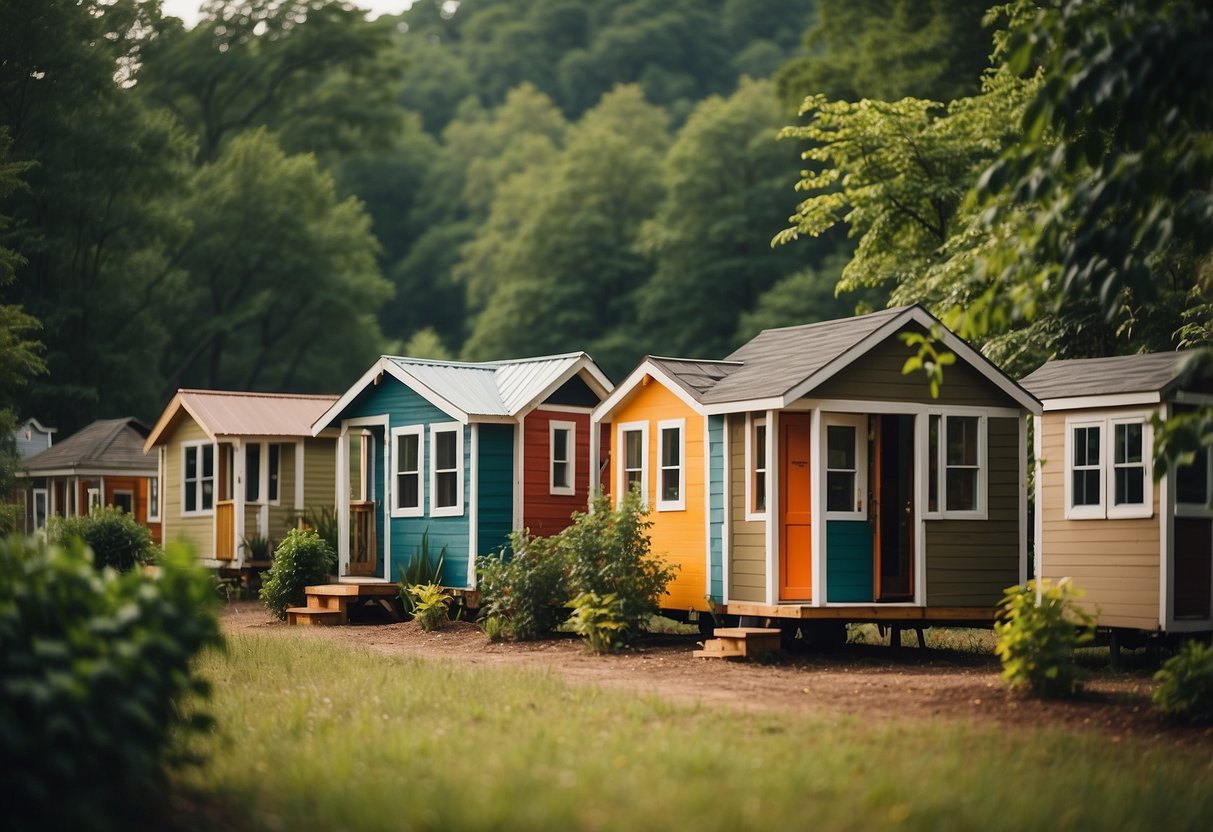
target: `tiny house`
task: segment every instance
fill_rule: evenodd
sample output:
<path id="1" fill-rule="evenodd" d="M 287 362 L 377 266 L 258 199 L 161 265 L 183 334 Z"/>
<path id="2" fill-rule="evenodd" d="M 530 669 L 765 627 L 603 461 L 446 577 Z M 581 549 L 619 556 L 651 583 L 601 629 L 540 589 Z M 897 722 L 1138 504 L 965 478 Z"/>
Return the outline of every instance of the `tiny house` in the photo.
<path id="1" fill-rule="evenodd" d="M 206 566 L 237 570 L 266 565 L 251 544 L 259 539 L 271 550 L 306 511 L 333 510 L 336 502 L 335 431 L 313 435 L 311 423 L 335 401 L 337 396 L 182 389 L 173 397 L 146 439 L 145 450 L 155 458 L 161 484 L 162 537 L 166 541 L 180 540 L 189 543 Z"/>
<path id="2" fill-rule="evenodd" d="M 30 483 L 30 515 L 27 519 L 27 529 L 43 528 L 49 516 L 86 516 L 94 507 L 111 506 L 120 508 L 149 529 L 155 542 L 161 541 L 159 482 L 156 459 L 145 454 L 143 447 L 150 430 L 134 417 L 95 421 L 58 444 L 49 445 L 49 431 L 44 434 L 49 446 L 24 460 L 18 475 Z"/>
<path id="3" fill-rule="evenodd" d="M 383 355 L 345 394 L 314 421 L 313 433 L 338 432 L 337 451 L 339 546 L 339 578 L 350 581 L 393 581 L 418 551 L 425 534 L 432 560 L 444 551 L 441 579 L 449 589 L 476 589 L 475 559 L 506 546 L 511 530 L 529 529 L 532 534 L 548 536 L 568 526 L 572 512 L 586 509 L 588 494 L 599 478 L 591 463 L 590 413 L 613 386 L 586 353 L 571 353 L 534 358 L 487 362 L 450 362 Z"/>
<path id="4" fill-rule="evenodd" d="M 615 452 L 609 461 L 613 488 L 639 483 L 652 511 L 654 550 L 664 547 L 685 576 L 668 601 L 673 609 L 702 608 L 693 594 L 728 614 L 786 620 L 991 622 L 1004 588 L 1027 579 L 1026 415 L 1040 410 L 1036 399 L 922 308 L 913 305 L 848 319 L 764 331 L 720 362 L 647 359 L 595 413 L 596 420 L 613 423 Z M 901 372 L 910 353 L 900 336 L 931 333 L 955 356 L 936 399 L 923 378 Z M 679 482 L 679 495 L 696 510 L 662 506 Z"/>
<path id="5" fill-rule="evenodd" d="M 1152 475 L 1154 418 L 1165 419 L 1194 406 L 1213 404 L 1213 381 L 1206 374 L 1185 372 L 1187 354 L 1175 352 L 1048 362 L 1020 382 L 1042 401 L 1044 411 L 1035 433 L 1036 477 L 1035 574 L 1055 580 L 1067 576 L 1086 593 L 1084 602 L 1102 627 L 1153 632 L 1207 631 L 1213 628 L 1213 465 L 1207 447 L 1190 466 L 1170 466 L 1156 483 Z"/>

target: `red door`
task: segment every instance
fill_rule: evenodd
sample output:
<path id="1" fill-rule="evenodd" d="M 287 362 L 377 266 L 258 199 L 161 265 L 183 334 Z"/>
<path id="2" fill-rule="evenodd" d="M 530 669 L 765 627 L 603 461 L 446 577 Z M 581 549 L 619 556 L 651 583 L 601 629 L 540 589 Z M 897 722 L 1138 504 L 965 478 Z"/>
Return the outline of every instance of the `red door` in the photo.
<path id="1" fill-rule="evenodd" d="M 812 592 L 811 565 L 811 524 L 810 414 L 805 413 L 780 414 L 780 484 L 779 493 L 780 515 L 780 569 L 779 596 L 781 600 L 810 600 Z"/>

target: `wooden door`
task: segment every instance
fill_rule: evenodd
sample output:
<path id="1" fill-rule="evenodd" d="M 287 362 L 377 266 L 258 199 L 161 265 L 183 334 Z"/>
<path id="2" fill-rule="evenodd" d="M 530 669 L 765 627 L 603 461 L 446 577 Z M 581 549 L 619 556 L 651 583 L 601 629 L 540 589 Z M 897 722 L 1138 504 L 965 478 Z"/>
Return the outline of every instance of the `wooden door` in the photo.
<path id="1" fill-rule="evenodd" d="M 905 601 L 913 598 L 913 548 L 915 517 L 913 496 L 914 416 L 883 415 L 874 417 L 872 448 L 872 491 L 871 510 L 873 515 L 875 596 L 878 601 Z"/>
<path id="2" fill-rule="evenodd" d="M 779 429 L 780 439 L 780 461 L 779 490 L 780 518 L 779 596 L 781 600 L 810 600 L 812 595 L 811 546 L 812 523 L 811 502 L 810 415 L 806 413 L 785 413 L 780 415 Z"/>

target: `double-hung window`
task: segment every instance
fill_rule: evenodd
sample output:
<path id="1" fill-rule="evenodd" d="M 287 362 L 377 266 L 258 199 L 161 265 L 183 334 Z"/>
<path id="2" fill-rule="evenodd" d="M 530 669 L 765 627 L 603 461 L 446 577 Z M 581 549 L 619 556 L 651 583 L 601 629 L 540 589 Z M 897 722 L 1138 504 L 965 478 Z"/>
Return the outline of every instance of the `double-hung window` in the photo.
<path id="1" fill-rule="evenodd" d="M 430 426 L 431 516 L 459 516 L 463 514 L 463 427 L 458 423 Z"/>
<path id="2" fill-rule="evenodd" d="M 158 522 L 160 519 L 160 501 L 159 476 L 153 476 L 148 479 L 148 494 L 147 517 L 148 522 Z"/>
<path id="3" fill-rule="evenodd" d="M 748 474 L 746 482 L 746 520 L 764 519 L 766 513 L 767 503 L 767 478 L 768 472 L 767 423 L 766 417 L 747 413 L 745 444 L 745 463 Z"/>
<path id="4" fill-rule="evenodd" d="M 393 517 L 421 516 L 424 512 L 423 462 L 423 426 L 415 425 L 391 429 L 394 494 L 392 500 L 391 513 Z"/>
<path id="5" fill-rule="evenodd" d="M 214 508 L 215 486 L 214 453 L 213 443 L 201 442 L 183 444 L 182 486 L 183 490 L 182 513 L 185 516 L 211 514 Z"/>
<path id="6" fill-rule="evenodd" d="M 1144 414 L 1120 417 L 1069 417 L 1065 424 L 1065 514 L 1068 519 L 1093 519 L 1149 517 L 1152 513 L 1152 481 L 1147 468 L 1147 451 L 1152 442 L 1151 429 Z"/>
<path id="7" fill-rule="evenodd" d="M 279 503 L 280 459 L 280 445 L 276 444 L 250 443 L 245 446 L 245 466 L 246 502 L 253 503 L 267 502 L 272 503 Z"/>
<path id="8" fill-rule="evenodd" d="M 831 414 L 825 417 L 826 475 L 826 519 L 849 520 L 866 520 L 866 513 L 867 465 L 866 459 L 867 441 L 866 418 L 862 416 L 848 416 Z"/>
<path id="9" fill-rule="evenodd" d="M 658 496 L 656 507 L 658 511 L 685 510 L 685 419 L 658 421 L 658 457 L 659 461 L 658 482 Z"/>
<path id="10" fill-rule="evenodd" d="M 549 423 L 549 461 L 550 466 L 549 493 L 553 495 L 570 496 L 575 495 L 575 455 L 576 423 L 567 421 L 553 421 Z"/>
<path id="11" fill-rule="evenodd" d="M 618 499 L 622 500 L 623 495 L 632 490 L 638 490 L 642 504 L 648 502 L 647 476 L 648 460 L 648 422 L 634 422 L 621 424 L 618 429 L 619 464 L 618 475 Z"/>
<path id="12" fill-rule="evenodd" d="M 985 416 L 953 413 L 933 413 L 927 415 L 927 517 L 954 519 L 984 519 L 987 509 L 987 425 Z"/>

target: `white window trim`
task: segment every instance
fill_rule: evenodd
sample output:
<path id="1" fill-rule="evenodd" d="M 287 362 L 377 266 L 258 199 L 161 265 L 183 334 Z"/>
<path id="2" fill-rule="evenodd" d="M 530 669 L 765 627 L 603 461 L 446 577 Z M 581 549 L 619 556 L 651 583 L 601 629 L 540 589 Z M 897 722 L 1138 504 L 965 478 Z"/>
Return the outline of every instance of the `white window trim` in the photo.
<path id="1" fill-rule="evenodd" d="M 686 506 L 686 418 L 679 419 L 662 420 L 657 423 L 658 446 L 656 463 L 656 511 L 684 511 Z M 677 467 L 678 475 L 678 492 L 679 496 L 677 500 L 662 500 L 663 455 L 665 440 L 664 436 L 665 430 L 678 429 L 678 443 L 679 463 Z"/>
<path id="2" fill-rule="evenodd" d="M 619 424 L 616 436 L 618 461 L 616 479 L 616 504 L 621 504 L 624 496 L 627 492 L 626 481 L 627 447 L 624 438 L 628 432 L 640 432 L 641 438 L 640 498 L 643 505 L 648 505 L 649 447 L 649 422 L 629 422 Z"/>
<path id="3" fill-rule="evenodd" d="M 430 517 L 447 517 L 462 516 L 464 512 L 463 424 L 459 422 L 430 424 L 429 446 L 430 496 L 431 502 Z M 456 503 L 452 506 L 440 507 L 432 504 L 438 492 L 436 484 L 438 472 L 437 466 L 436 439 L 438 433 L 454 432 L 456 437 L 455 453 L 456 461 Z"/>
<path id="4" fill-rule="evenodd" d="M 34 488 L 32 491 L 31 513 L 35 530 L 46 528 L 50 514 L 50 492 L 48 488 Z M 40 512 L 38 506 L 40 496 L 42 500 L 42 507 Z"/>
<path id="5" fill-rule="evenodd" d="M 262 476 L 261 481 L 264 485 L 267 497 L 265 501 L 268 505 L 281 506 L 282 484 L 283 480 L 282 473 L 283 443 L 271 442 L 265 442 L 262 448 Z M 270 448 L 275 445 L 278 449 L 277 456 L 277 471 L 278 493 L 274 498 L 268 498 L 270 479 Z"/>
<path id="6" fill-rule="evenodd" d="M 752 412 L 746 412 L 744 449 L 745 491 L 745 520 L 750 521 L 759 521 L 767 519 L 767 508 L 760 510 L 754 509 L 755 492 L 754 488 L 756 456 L 754 448 L 757 426 L 767 427 L 766 415 L 756 415 Z M 763 475 L 766 482 L 767 505 L 769 509 L 771 464 L 768 454 Z"/>
<path id="7" fill-rule="evenodd" d="M 148 523 L 160 521 L 160 487 L 159 476 L 153 476 L 148 478 L 148 495 L 147 518 Z"/>
<path id="8" fill-rule="evenodd" d="M 989 414 L 972 410 L 930 409 L 922 416 L 928 420 L 932 416 L 940 417 L 936 462 L 938 474 L 937 508 L 933 511 L 929 510 L 929 468 L 922 471 L 924 495 L 921 516 L 925 519 L 988 519 L 988 483 L 989 467 L 988 454 Z M 949 418 L 976 418 L 978 422 L 977 500 L 975 509 L 968 510 L 952 509 L 947 508 L 947 425 Z M 926 444 L 923 460 L 929 465 L 930 449 L 929 420 L 926 431 Z"/>
<path id="9" fill-rule="evenodd" d="M 1102 417 L 1090 415 L 1067 417 L 1065 421 L 1064 450 L 1065 455 L 1064 474 L 1064 507 L 1066 520 L 1138 519 L 1153 517 L 1153 479 L 1151 470 L 1149 449 L 1153 449 L 1153 436 L 1149 413 L 1137 412 Z M 1115 468 L 1112 446 L 1116 424 L 1143 424 L 1143 504 L 1114 506 Z M 1073 435 L 1075 428 L 1098 428 L 1100 437 L 1099 467 L 1101 488 L 1100 501 L 1097 505 L 1073 506 Z"/>
<path id="10" fill-rule="evenodd" d="M 829 464 L 828 427 L 833 426 L 852 427 L 855 431 L 855 488 L 858 498 L 859 508 L 855 510 L 841 511 L 826 509 L 825 516 L 827 520 L 867 521 L 868 513 L 868 483 L 867 436 L 868 432 L 867 417 L 862 415 L 843 415 L 831 413 L 823 414 L 821 432 L 823 489 L 828 485 Z M 828 504 L 828 489 L 823 491 L 823 506 Z"/>
<path id="11" fill-rule="evenodd" d="M 387 489 L 391 495 L 390 516 L 394 518 L 424 516 L 426 492 L 425 483 L 425 448 L 424 425 L 412 425 L 390 429 L 391 445 L 391 474 L 390 485 Z M 400 458 L 398 452 L 398 442 L 400 437 L 409 435 L 417 437 L 418 450 L 417 457 L 418 501 L 416 506 L 408 507 L 399 507 L 399 490 Z"/>
<path id="12" fill-rule="evenodd" d="M 576 492 L 576 422 L 552 420 L 549 424 L 549 453 L 548 457 L 549 479 L 549 494 L 559 496 L 574 496 Z M 567 459 L 563 460 L 567 467 L 567 486 L 556 486 L 555 481 L 555 436 L 557 431 L 568 430 L 568 440 L 566 446 Z"/>
<path id="13" fill-rule="evenodd" d="M 215 444 L 208 440 L 189 440 L 182 443 L 181 466 L 181 517 L 206 517 L 213 516 L 214 508 L 218 493 L 218 462 L 215 458 Z M 200 507 L 192 511 L 186 510 L 186 456 L 196 448 L 210 447 L 212 456 L 212 505 L 210 509 L 202 509 L 203 499 L 203 460 L 201 451 L 197 451 L 198 455 L 197 465 L 198 475 L 196 482 L 196 504 Z"/>

